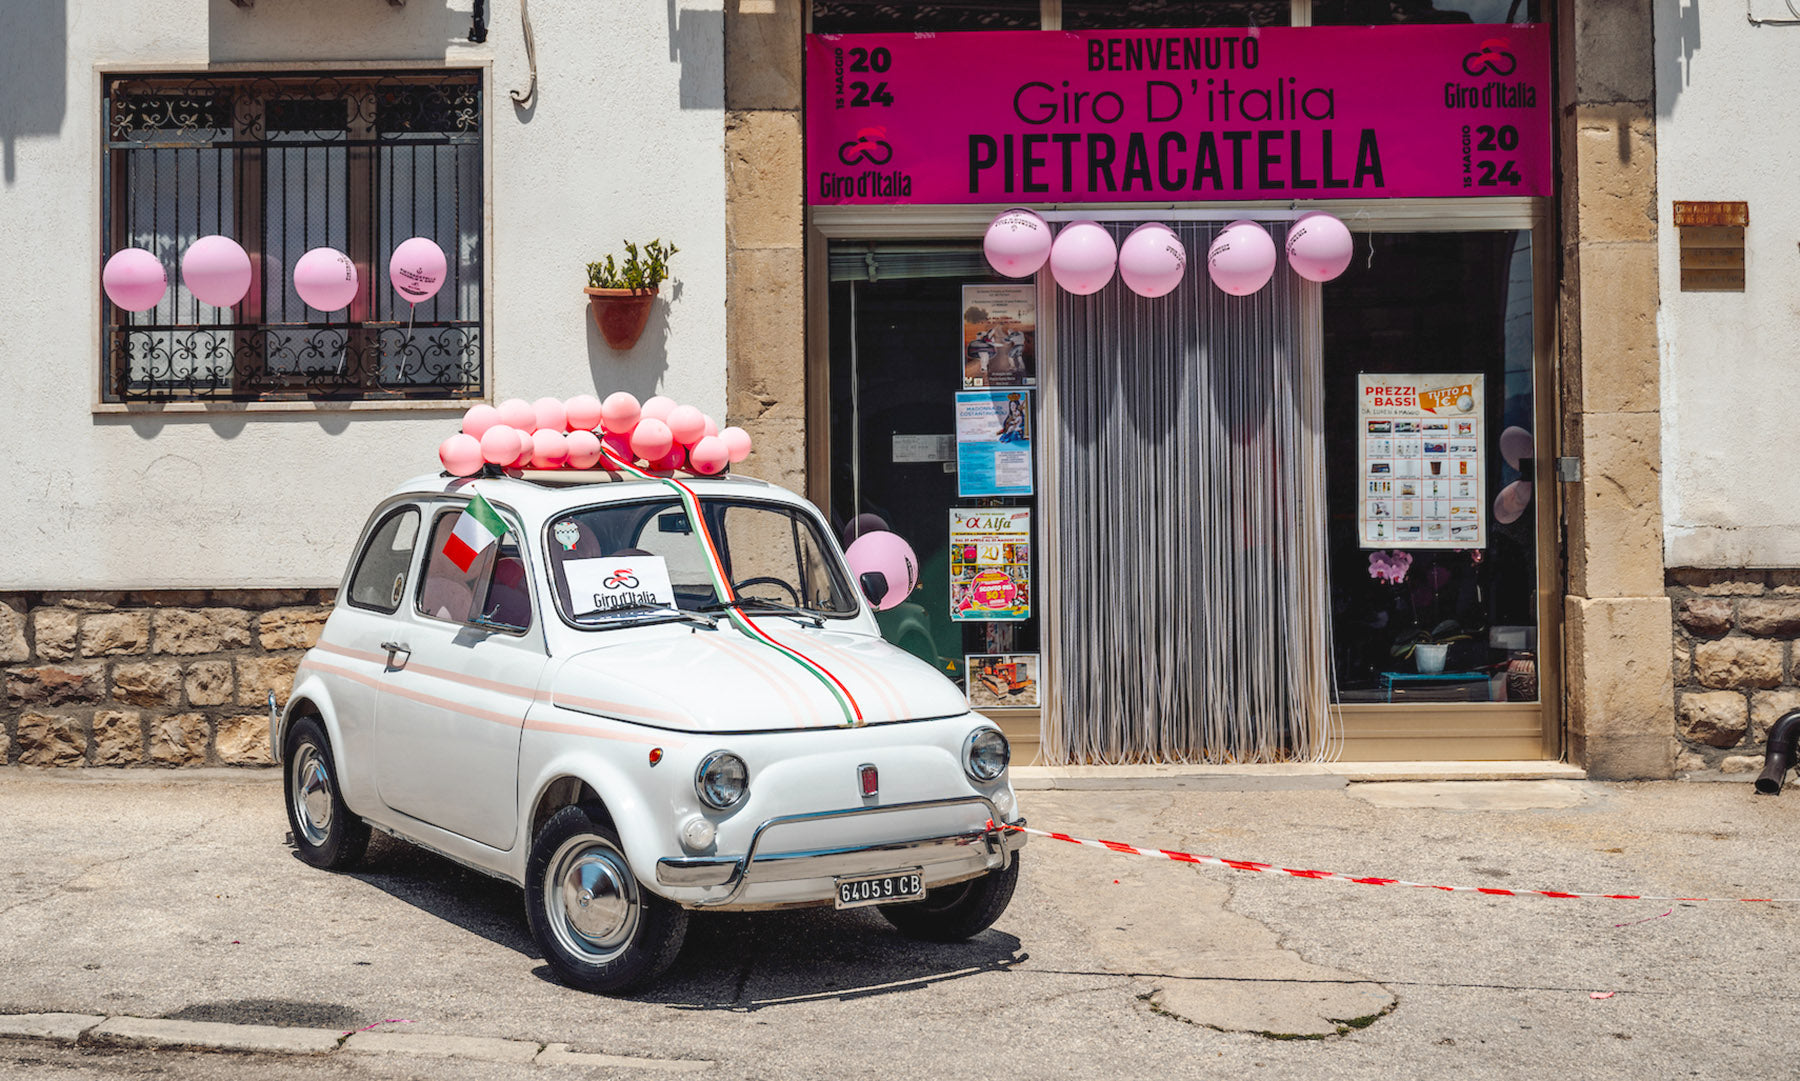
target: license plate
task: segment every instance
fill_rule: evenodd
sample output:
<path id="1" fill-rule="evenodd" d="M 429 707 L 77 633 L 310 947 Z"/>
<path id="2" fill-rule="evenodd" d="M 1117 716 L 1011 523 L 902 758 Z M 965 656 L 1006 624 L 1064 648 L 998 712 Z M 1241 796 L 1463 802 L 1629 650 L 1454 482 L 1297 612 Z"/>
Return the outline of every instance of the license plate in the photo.
<path id="1" fill-rule="evenodd" d="M 918 869 L 875 875 L 836 879 L 836 909 L 919 900 L 925 895 L 921 873 Z"/>

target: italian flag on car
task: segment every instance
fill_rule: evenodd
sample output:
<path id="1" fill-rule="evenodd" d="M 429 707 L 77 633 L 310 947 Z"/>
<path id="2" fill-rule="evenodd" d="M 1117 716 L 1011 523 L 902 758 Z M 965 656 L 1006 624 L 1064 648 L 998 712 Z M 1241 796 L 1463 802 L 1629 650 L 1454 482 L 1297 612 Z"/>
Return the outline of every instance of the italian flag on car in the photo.
<path id="1" fill-rule="evenodd" d="M 506 525 L 482 495 L 476 493 L 457 521 L 443 549 L 443 554 L 461 570 L 466 573 L 476 558 L 508 531 Z"/>

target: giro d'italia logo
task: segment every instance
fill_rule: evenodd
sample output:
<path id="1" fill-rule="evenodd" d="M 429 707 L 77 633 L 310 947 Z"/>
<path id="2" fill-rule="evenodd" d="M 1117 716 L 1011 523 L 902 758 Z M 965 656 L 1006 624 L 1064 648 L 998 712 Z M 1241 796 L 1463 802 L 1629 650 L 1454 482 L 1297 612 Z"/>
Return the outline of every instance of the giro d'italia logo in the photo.
<path id="1" fill-rule="evenodd" d="M 859 129 L 855 138 L 841 144 L 838 153 L 839 160 L 846 165 L 854 165 L 866 161 L 878 166 L 887 164 L 893 156 L 893 146 L 880 137 L 886 134 L 885 127 L 869 127 Z"/>
<path id="2" fill-rule="evenodd" d="M 1462 61 L 1463 70 L 1470 76 L 1478 76 L 1486 72 L 1491 72 L 1502 77 L 1510 76 L 1516 69 L 1517 64 L 1516 57 L 1509 50 L 1509 40 L 1502 38 L 1484 40 L 1478 50 L 1467 54 Z"/>

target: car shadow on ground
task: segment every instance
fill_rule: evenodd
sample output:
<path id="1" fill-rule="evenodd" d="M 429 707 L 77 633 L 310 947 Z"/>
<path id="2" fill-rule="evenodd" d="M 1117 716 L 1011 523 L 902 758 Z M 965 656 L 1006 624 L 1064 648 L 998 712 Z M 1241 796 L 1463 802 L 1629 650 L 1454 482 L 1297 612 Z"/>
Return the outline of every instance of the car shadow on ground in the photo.
<path id="1" fill-rule="evenodd" d="M 628 997 L 681 1009 L 753 1011 L 787 1004 L 826 999 L 844 1000 L 896 993 L 1010 968 L 1028 959 L 1017 937 L 992 928 L 968 942 L 944 945 L 903 938 L 876 910 L 865 908 L 849 911 L 814 909 L 749 913 L 691 913 L 685 943 L 673 967 L 651 987 Z M 367 857 L 349 876 L 424 912 L 529 958 L 542 959 L 525 921 L 522 890 L 423 849 L 379 834 L 372 837 Z M 548 965 L 538 965 L 532 972 L 547 982 L 558 983 Z"/>

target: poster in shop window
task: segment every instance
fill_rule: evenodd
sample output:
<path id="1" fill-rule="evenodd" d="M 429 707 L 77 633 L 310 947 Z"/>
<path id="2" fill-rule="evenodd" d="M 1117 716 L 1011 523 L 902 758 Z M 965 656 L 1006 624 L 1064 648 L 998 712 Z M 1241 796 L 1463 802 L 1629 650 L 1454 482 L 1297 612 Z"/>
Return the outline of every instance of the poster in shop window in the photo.
<path id="1" fill-rule="evenodd" d="M 1035 386 L 1035 285 L 968 285 L 962 287 L 962 328 L 963 388 Z"/>
<path id="2" fill-rule="evenodd" d="M 971 708 L 1036 708 L 1040 705 L 1038 687 L 1039 655 L 1035 653 L 1012 653 L 1008 654 L 965 654 L 966 698 Z"/>
<path id="3" fill-rule="evenodd" d="M 1484 426 L 1483 377 L 1478 374 L 1397 375 L 1359 373 L 1359 535 L 1362 548 L 1433 549 L 1469 549 L 1486 547 L 1486 500 L 1483 467 Z"/>
<path id="4" fill-rule="evenodd" d="M 958 485 L 959 497 L 1027 496 L 1033 493 L 1031 394 L 1029 390 L 958 391 L 955 402 Z"/>
<path id="5" fill-rule="evenodd" d="M 950 604 L 953 621 L 1024 620 L 1031 616 L 1031 510 L 1024 508 L 953 508 L 950 513 Z"/>

